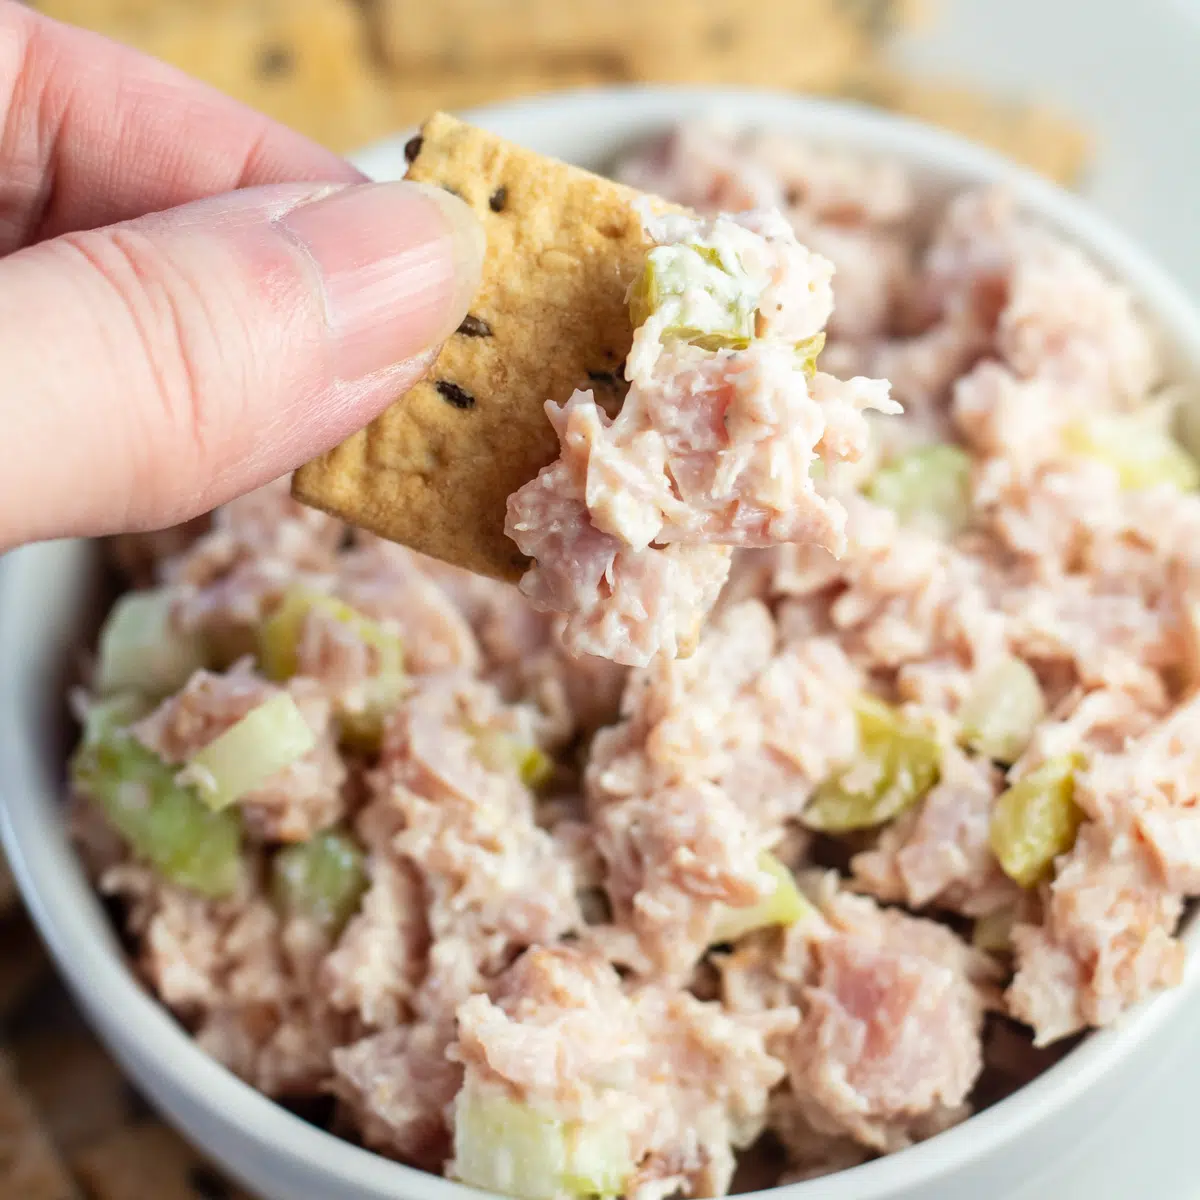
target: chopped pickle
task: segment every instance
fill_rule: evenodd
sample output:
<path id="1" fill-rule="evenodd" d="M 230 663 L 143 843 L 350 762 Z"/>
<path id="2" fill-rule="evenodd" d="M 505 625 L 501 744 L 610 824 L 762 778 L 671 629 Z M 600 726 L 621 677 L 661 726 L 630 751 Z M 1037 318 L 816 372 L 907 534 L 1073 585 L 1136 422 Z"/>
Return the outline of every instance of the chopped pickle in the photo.
<path id="1" fill-rule="evenodd" d="M 1011 908 L 1003 908 L 975 919 L 972 931 L 972 945 L 977 949 L 993 953 L 1004 954 L 1012 951 L 1011 939 L 1012 929 L 1015 922 L 1015 914 Z"/>
<path id="2" fill-rule="evenodd" d="M 810 338 L 796 344 L 796 352 L 800 356 L 802 369 L 810 378 L 816 371 L 818 357 L 824 347 L 827 335 L 822 331 Z"/>
<path id="3" fill-rule="evenodd" d="M 124 691 L 137 691 L 149 696 L 162 697 L 181 688 L 194 672 L 205 665 L 204 646 L 198 638 L 183 634 L 174 628 L 172 618 L 173 596 L 165 589 L 130 592 L 119 598 L 110 612 L 100 633 L 95 681 L 96 690 L 102 694 Z"/>
<path id="4" fill-rule="evenodd" d="M 1109 414 L 1094 416 L 1070 423 L 1063 431 L 1064 444 L 1068 450 L 1104 463 L 1116 471 L 1122 488 L 1128 490 L 1139 490 L 1165 483 L 1182 490 L 1193 490 L 1200 486 L 1200 465 L 1171 435 L 1167 429 L 1136 414 Z"/>
<path id="5" fill-rule="evenodd" d="M 1044 697 L 1036 674 L 1025 662 L 1016 658 L 1005 658 L 983 674 L 959 714 L 964 742 L 971 750 L 1007 765 L 1019 758 L 1046 710 Z"/>
<path id="6" fill-rule="evenodd" d="M 557 1200 L 562 1197 L 610 1197 L 619 1195 L 634 1169 L 627 1132 L 615 1120 L 592 1125 L 556 1120 L 499 1092 L 484 1094 L 468 1085 L 463 1088 L 456 1099 L 453 1176 L 473 1187 L 526 1200 Z"/>
<path id="7" fill-rule="evenodd" d="M 311 751 L 318 740 L 292 698 L 287 692 L 281 692 L 256 707 L 189 759 L 184 776 L 211 809 L 220 811 L 260 787 L 274 775 Z"/>
<path id="8" fill-rule="evenodd" d="M 997 798 L 993 807 L 990 830 L 991 847 L 1005 873 L 1024 888 L 1032 887 L 1044 877 L 1056 857 L 1072 848 L 1083 814 L 1073 800 L 1074 773 L 1080 762 L 1076 756 L 1051 759 L 1011 786 Z"/>
<path id="9" fill-rule="evenodd" d="M 121 692 L 102 698 L 93 700 L 89 703 L 83 725 L 83 741 L 86 746 L 102 741 L 116 731 L 125 729 L 145 715 L 151 708 L 145 697 L 135 692 Z"/>
<path id="10" fill-rule="evenodd" d="M 937 781 L 940 770 L 940 749 L 936 739 L 928 732 L 907 722 L 895 709 L 870 696 L 860 696 L 856 703 L 860 738 L 859 759 L 819 786 L 800 818 L 807 827 L 834 834 L 876 827 L 894 818 L 922 798 Z"/>
<path id="11" fill-rule="evenodd" d="M 494 770 L 516 770 L 522 782 L 530 788 L 536 788 L 547 781 L 554 769 L 553 760 L 538 747 L 509 734 L 492 730 L 474 732 L 476 757 L 486 766 Z"/>
<path id="12" fill-rule="evenodd" d="M 76 787 L 99 806 L 114 829 L 125 839 L 133 853 L 153 866 L 168 882 L 211 896 L 227 895 L 236 888 L 240 875 L 241 824 L 233 813 L 213 813 L 191 788 L 177 781 L 177 771 L 123 731 L 111 731 L 79 749 L 72 763 L 72 778 Z"/>
<path id="13" fill-rule="evenodd" d="M 797 887 L 791 872 L 773 855 L 766 853 L 760 860 L 760 868 L 773 877 L 776 886 L 770 895 L 755 904 L 743 907 L 722 906 L 713 931 L 713 940 L 717 943 L 733 942 L 750 932 L 772 926 L 789 926 L 814 911 Z"/>
<path id="14" fill-rule="evenodd" d="M 336 936 L 356 910 L 367 883 L 362 851 L 350 835 L 342 831 L 330 830 L 317 835 L 306 842 L 287 847 L 276 854 L 272 866 L 273 893 L 277 904 L 286 914 L 307 916 L 332 935 Z"/>
<path id="15" fill-rule="evenodd" d="M 963 531 L 970 521 L 972 499 L 970 485 L 971 458 L 959 447 L 944 442 L 919 448 L 901 456 L 878 471 L 866 488 L 866 494 L 872 501 L 893 510 L 903 524 L 922 529 L 936 536 L 948 539 Z"/>
<path id="16" fill-rule="evenodd" d="M 749 341 L 754 335 L 754 318 L 757 296 L 750 294 L 749 283 L 735 267 L 733 271 L 714 248 L 690 243 L 656 246 L 648 254 L 642 272 L 630 290 L 629 309 L 633 327 L 638 328 L 656 318 L 661 324 L 660 336 L 665 339 L 689 341 L 716 337 Z"/>
<path id="17" fill-rule="evenodd" d="M 379 659 L 378 676 L 402 674 L 404 661 L 402 640 L 379 622 L 365 616 L 335 597 L 302 586 L 288 591 L 280 605 L 262 624 L 259 634 L 259 660 L 264 673 L 274 681 L 284 681 L 296 673 L 298 649 L 305 621 L 310 612 L 318 612 L 345 626 L 362 642 L 376 651 Z"/>

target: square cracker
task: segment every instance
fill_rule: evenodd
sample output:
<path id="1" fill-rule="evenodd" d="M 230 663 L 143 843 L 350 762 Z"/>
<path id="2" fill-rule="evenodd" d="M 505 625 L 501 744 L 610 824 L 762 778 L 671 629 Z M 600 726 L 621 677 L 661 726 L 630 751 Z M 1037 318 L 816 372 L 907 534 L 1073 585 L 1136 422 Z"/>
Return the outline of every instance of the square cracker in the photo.
<path id="1" fill-rule="evenodd" d="M 78 1192 L 49 1137 L 42 1127 L 28 1098 L 19 1088 L 7 1059 L 0 1057 L 0 1196 L 23 1200 L 75 1200 Z"/>
<path id="2" fill-rule="evenodd" d="M 130 1126 L 92 1144 L 72 1159 L 72 1166 L 90 1200 L 202 1200 L 218 1196 L 231 1200 L 253 1200 L 248 1194 L 230 1182 L 216 1169 L 202 1159 L 173 1131 L 158 1122 L 146 1122 Z"/>
<path id="3" fill-rule="evenodd" d="M 365 430 L 295 473 L 292 490 L 298 499 L 421 552 L 500 579 L 517 579 L 529 564 L 503 532 L 507 498 L 557 457 L 557 440 L 543 408 L 548 399 L 565 402 L 577 387 L 593 388 L 598 401 L 619 403 L 621 371 L 633 338 L 625 297 L 648 249 L 641 221 L 631 204 L 640 193 L 516 146 L 443 114 L 435 114 L 410 145 L 409 178 L 456 192 L 472 207 L 488 233 L 483 280 L 464 326 L 448 340 L 430 373 Z"/>

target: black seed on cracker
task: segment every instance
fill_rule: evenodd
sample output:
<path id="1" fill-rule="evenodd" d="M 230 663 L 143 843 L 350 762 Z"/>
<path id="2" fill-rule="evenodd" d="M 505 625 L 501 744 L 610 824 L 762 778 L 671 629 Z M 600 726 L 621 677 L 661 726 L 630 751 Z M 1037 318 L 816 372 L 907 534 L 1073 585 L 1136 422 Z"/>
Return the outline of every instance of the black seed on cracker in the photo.
<path id="1" fill-rule="evenodd" d="M 435 385 L 437 392 L 451 405 L 461 410 L 468 410 L 474 407 L 476 402 L 472 395 L 458 385 L 448 381 L 437 381 Z"/>
<path id="2" fill-rule="evenodd" d="M 463 320 L 458 329 L 459 333 L 469 337 L 493 337 L 493 331 L 489 323 L 485 320 L 469 313 Z"/>
<path id="3" fill-rule="evenodd" d="M 405 145 L 404 150 L 404 155 L 407 162 L 411 164 L 420 154 L 424 140 L 422 135 L 418 134 L 408 140 Z"/>
<path id="4" fill-rule="evenodd" d="M 294 66 L 294 56 L 288 47 L 276 44 L 264 46 L 260 52 L 257 63 L 257 74 L 263 78 L 276 78 L 288 74 Z"/>
<path id="5" fill-rule="evenodd" d="M 187 1176 L 189 1186 L 199 1200 L 232 1200 L 233 1192 L 227 1181 L 212 1168 L 204 1164 L 197 1164 L 189 1168 Z"/>
<path id="6" fill-rule="evenodd" d="M 507 186 L 501 185 L 491 195 L 489 199 L 489 206 L 492 212 L 497 213 L 503 212 L 507 204 L 508 194 Z"/>

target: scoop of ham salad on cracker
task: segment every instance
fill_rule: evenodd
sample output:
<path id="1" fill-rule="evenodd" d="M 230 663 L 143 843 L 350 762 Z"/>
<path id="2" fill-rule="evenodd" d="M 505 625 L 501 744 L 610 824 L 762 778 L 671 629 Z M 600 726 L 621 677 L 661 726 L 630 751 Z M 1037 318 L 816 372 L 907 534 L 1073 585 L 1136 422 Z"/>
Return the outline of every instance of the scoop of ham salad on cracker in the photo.
<path id="1" fill-rule="evenodd" d="M 450 188 L 475 206 L 488 233 L 488 254 L 475 310 L 443 350 L 430 375 L 360 435 L 296 473 L 297 498 L 422 552 L 477 572 L 516 581 L 536 608 L 565 615 L 567 649 L 640 667 L 658 655 L 688 656 L 729 574 L 732 548 L 811 543 L 838 555 L 845 546 L 846 509 L 838 498 L 838 467 L 861 460 L 869 444 L 868 412 L 900 413 L 885 380 L 840 380 L 816 368 L 832 306 L 833 263 L 803 247 L 784 215 L 769 209 L 703 219 L 437 114 L 410 145 L 410 177 Z"/>

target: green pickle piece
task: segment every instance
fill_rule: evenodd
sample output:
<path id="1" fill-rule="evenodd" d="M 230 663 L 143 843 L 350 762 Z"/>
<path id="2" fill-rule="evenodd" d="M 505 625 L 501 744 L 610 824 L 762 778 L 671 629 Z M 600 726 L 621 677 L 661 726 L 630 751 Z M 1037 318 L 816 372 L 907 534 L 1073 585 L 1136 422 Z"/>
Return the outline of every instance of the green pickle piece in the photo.
<path id="1" fill-rule="evenodd" d="M 554 769 L 554 761 L 537 746 L 500 731 L 484 730 L 474 732 L 476 757 L 490 769 L 500 771 L 515 769 L 522 782 L 528 787 L 536 789 L 548 780 Z"/>
<path id="2" fill-rule="evenodd" d="M 922 529 L 941 538 L 953 538 L 970 523 L 972 500 L 970 485 L 971 461 L 969 454 L 957 446 L 945 442 L 919 448 L 899 457 L 878 471 L 865 489 L 869 499 L 894 511 L 902 524 Z"/>
<path id="3" fill-rule="evenodd" d="M 287 914 L 306 916 L 335 937 L 357 909 L 367 884 L 363 852 L 346 831 L 330 830 L 317 835 L 308 841 L 284 848 L 276 854 L 272 863 L 272 889 L 278 907 Z"/>
<path id="4" fill-rule="evenodd" d="M 467 1185 L 524 1200 L 556 1200 L 561 1197 L 612 1197 L 620 1195 L 634 1169 L 627 1132 L 616 1122 L 591 1124 L 556 1120 L 499 1092 L 485 1094 L 467 1084 L 459 1094 L 455 1105 L 454 1176 Z"/>
<path id="5" fill-rule="evenodd" d="M 225 808 L 262 786 L 273 776 L 310 752 L 317 745 L 317 738 L 290 694 L 281 691 L 252 710 L 189 759 L 188 774 L 199 795 L 214 811 Z"/>
<path id="6" fill-rule="evenodd" d="M 964 744 L 976 752 L 1001 763 L 1010 764 L 1020 757 L 1046 711 L 1045 700 L 1036 674 L 1025 662 L 1016 658 L 1004 658 L 985 673 L 965 702 L 959 716 Z"/>
<path id="7" fill-rule="evenodd" d="M 263 672 L 272 680 L 282 682 L 296 674 L 298 650 L 305 620 L 312 611 L 322 614 L 345 626 L 366 645 L 376 650 L 379 658 L 379 675 L 402 673 L 404 664 L 403 643 L 399 636 L 385 629 L 381 623 L 364 615 L 342 601 L 325 593 L 297 586 L 287 592 L 278 608 L 264 620 L 259 631 L 259 659 Z"/>
<path id="8" fill-rule="evenodd" d="M 173 597 L 165 588 L 127 593 L 118 599 L 109 613 L 99 636 L 98 655 L 94 684 L 100 695 L 133 690 L 152 697 L 164 696 L 181 688 L 194 672 L 206 665 L 205 649 L 199 638 L 181 633 L 172 624 Z"/>
<path id="9" fill-rule="evenodd" d="M 1022 887 L 1029 888 L 1040 882 L 1051 868 L 1055 858 L 1071 849 L 1084 815 L 1073 800 L 1075 771 L 1080 764 L 1076 755 L 1049 760 L 999 795 L 993 806 L 990 829 L 991 847 L 1005 873 Z"/>
<path id="10" fill-rule="evenodd" d="M 1015 914 L 1011 908 L 1003 908 L 974 919 L 972 930 L 972 945 L 977 949 L 992 953 L 1003 954 L 1012 953 L 1012 930 L 1015 923 Z"/>
<path id="11" fill-rule="evenodd" d="M 826 335 L 823 331 L 795 345 L 795 350 L 801 360 L 801 366 L 804 373 L 810 377 L 814 374 L 817 368 L 817 360 L 825 345 Z"/>
<path id="12" fill-rule="evenodd" d="M 774 926 L 789 926 L 816 911 L 799 890 L 792 874 L 774 855 L 765 852 L 759 861 L 761 869 L 772 876 L 776 884 L 772 893 L 761 901 L 745 907 L 722 906 L 713 930 L 713 943 L 730 943 L 754 931 Z"/>
<path id="13" fill-rule="evenodd" d="M 662 330 L 663 339 L 690 341 L 714 349 L 736 348 L 754 337 L 754 321 L 757 296 L 747 295 L 747 283 L 741 276 L 733 274 L 714 248 L 690 243 L 654 247 L 648 254 L 642 271 L 630 290 L 629 311 L 633 326 L 638 329 L 669 304 L 674 310 L 674 320 Z M 715 304 L 689 303 L 696 291 Z"/>
<path id="14" fill-rule="evenodd" d="M 71 772 L 74 785 L 100 807 L 112 827 L 121 835 L 135 855 L 151 865 L 169 882 L 213 897 L 230 894 L 239 882 L 241 871 L 241 825 L 235 814 L 211 812 L 192 788 L 178 782 L 176 770 L 124 731 L 110 729 L 82 746 L 73 759 Z"/>
<path id="15" fill-rule="evenodd" d="M 807 827 L 833 835 L 881 826 L 915 804 L 935 785 L 940 773 L 940 748 L 935 736 L 907 722 L 895 709 L 871 696 L 860 696 L 856 703 L 860 742 L 859 759 L 817 787 L 800 820 Z"/>
<path id="16" fill-rule="evenodd" d="M 1195 490 L 1200 484 L 1200 464 L 1167 430 L 1149 422 L 1137 414 L 1109 414 L 1093 416 L 1070 423 L 1063 431 L 1064 444 L 1068 450 L 1104 463 L 1116 471 L 1122 488 L 1126 490 L 1140 490 L 1165 483 L 1184 491 Z"/>
<path id="17" fill-rule="evenodd" d="M 379 622 L 364 615 L 337 598 L 308 588 L 298 587 L 288 591 L 280 605 L 262 624 L 259 631 L 259 661 L 265 675 L 276 681 L 285 681 L 298 670 L 298 649 L 306 619 L 312 611 L 322 614 L 344 626 L 363 643 L 376 651 L 378 663 L 375 673 L 362 684 L 362 707 L 344 708 L 338 713 L 343 749 L 370 754 L 378 752 L 385 717 L 402 699 L 409 685 L 404 666 L 404 651 L 402 639 Z"/>

